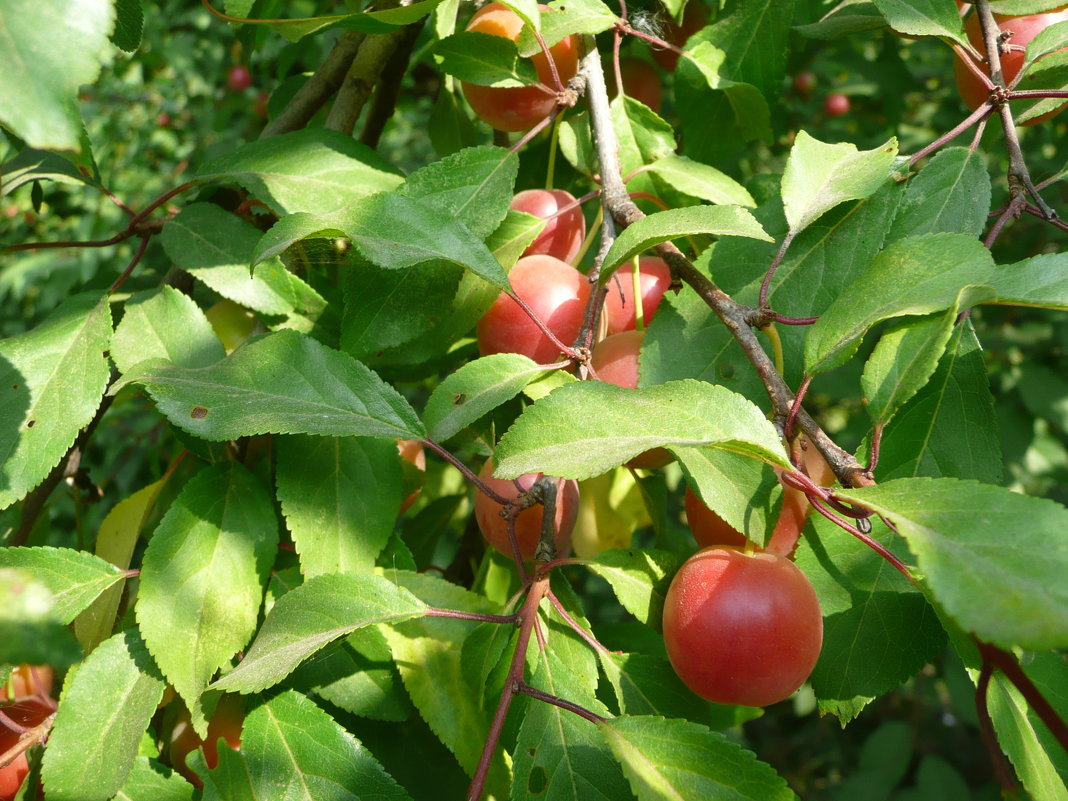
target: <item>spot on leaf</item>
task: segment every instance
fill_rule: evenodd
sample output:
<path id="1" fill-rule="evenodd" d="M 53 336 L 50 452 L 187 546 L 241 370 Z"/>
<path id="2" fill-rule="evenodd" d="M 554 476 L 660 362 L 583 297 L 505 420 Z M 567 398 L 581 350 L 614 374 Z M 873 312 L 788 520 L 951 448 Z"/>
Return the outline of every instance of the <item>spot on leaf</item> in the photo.
<path id="1" fill-rule="evenodd" d="M 528 776 L 528 792 L 533 795 L 541 795 L 546 791 L 548 783 L 547 773 L 544 767 L 540 766 L 535 766 Z"/>
<path id="2" fill-rule="evenodd" d="M 454 396 L 453 400 L 454 406 L 459 406 L 466 402 L 467 398 L 466 393 L 459 393 Z"/>
<path id="3" fill-rule="evenodd" d="M 36 424 L 36 420 L 32 419 L 29 419 L 26 424 L 27 428 L 32 428 Z"/>
<path id="4" fill-rule="evenodd" d="M 203 419 L 208 415 L 209 411 L 207 408 L 200 406 L 196 406 L 191 410 L 190 417 L 194 419 Z"/>

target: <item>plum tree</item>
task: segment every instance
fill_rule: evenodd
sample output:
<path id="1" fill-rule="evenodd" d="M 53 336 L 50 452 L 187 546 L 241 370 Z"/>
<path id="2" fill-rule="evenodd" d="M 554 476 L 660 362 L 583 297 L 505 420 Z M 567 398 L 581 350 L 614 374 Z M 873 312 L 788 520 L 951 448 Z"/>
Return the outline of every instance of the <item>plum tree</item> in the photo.
<path id="1" fill-rule="evenodd" d="M 465 97 L 477 116 L 492 127 L 505 132 L 526 131 L 547 117 L 557 105 L 552 70 L 544 52 L 539 52 L 532 57 L 540 85 L 516 87 L 494 87 L 462 82 L 461 86 Z M 502 37 L 517 41 L 524 25 L 522 18 L 500 3 L 491 3 L 478 10 L 467 25 L 467 31 Z M 576 74 L 578 66 L 578 41 L 576 36 L 567 36 L 549 49 L 560 80 L 565 83 Z"/>
<path id="2" fill-rule="evenodd" d="M 509 538 L 507 521 L 501 514 L 503 506 L 480 490 L 475 493 L 475 516 L 479 528 L 489 544 L 498 551 L 511 557 L 513 554 Z M 554 525 L 556 550 L 561 557 L 570 551 L 571 534 L 577 519 L 579 500 L 578 483 L 573 480 L 561 481 L 558 487 Z M 534 557 L 540 537 L 543 518 L 543 505 L 535 504 L 519 512 L 515 518 L 515 536 L 523 561 L 529 561 Z M 493 478 L 494 463 L 492 457 L 484 463 L 478 477 L 492 490 L 504 497 L 511 499 L 531 489 L 542 474 L 524 474 L 514 481 Z"/>
<path id="3" fill-rule="evenodd" d="M 533 215 L 546 221 L 545 226 L 532 243 L 523 251 L 523 256 L 538 255 L 548 255 L 570 264 L 579 252 L 586 235 L 586 224 L 582 211 L 574 196 L 564 190 L 531 189 L 518 192 L 511 202 L 511 209 Z"/>
<path id="4" fill-rule="evenodd" d="M 787 558 L 764 552 L 750 553 L 730 547 L 713 547 L 701 550 L 679 568 L 664 599 L 663 632 L 668 655 L 676 674 L 696 694 L 715 703 L 764 706 L 786 699 L 803 684 L 816 664 L 822 644 L 823 622 L 816 594 L 808 578 Z"/>
<path id="5" fill-rule="evenodd" d="M 515 292 L 563 343 L 569 345 L 578 335 L 590 289 L 585 277 L 571 266 L 552 256 L 536 255 L 521 258 L 509 273 L 509 280 Z M 478 346 L 483 355 L 504 352 L 524 354 L 540 364 L 554 361 L 559 355 L 559 349 L 510 295 L 502 292 L 477 324 Z"/>

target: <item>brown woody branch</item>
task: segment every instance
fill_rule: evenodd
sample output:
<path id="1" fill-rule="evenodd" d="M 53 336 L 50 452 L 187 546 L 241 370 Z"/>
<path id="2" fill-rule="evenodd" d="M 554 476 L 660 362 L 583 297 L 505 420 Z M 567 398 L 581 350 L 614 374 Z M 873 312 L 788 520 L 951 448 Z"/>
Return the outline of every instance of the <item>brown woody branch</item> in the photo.
<path id="1" fill-rule="evenodd" d="M 735 301 L 698 270 L 683 253 L 669 241 L 656 246 L 658 253 L 668 264 L 676 278 L 692 287 L 726 326 L 756 371 L 771 401 L 774 417 L 781 427 L 790 415 L 794 395 L 759 342 L 753 324 L 758 318 L 756 310 Z M 605 215 L 624 228 L 645 216 L 630 197 L 623 182 L 618 152 L 618 141 L 611 120 L 606 86 L 600 61 L 595 49 L 591 48 L 589 54 L 582 60 L 581 71 L 586 79 L 586 95 L 599 160 Z M 857 486 L 871 483 L 870 477 L 852 455 L 837 445 L 804 410 L 797 411 L 797 425 L 826 459 L 843 486 Z"/>

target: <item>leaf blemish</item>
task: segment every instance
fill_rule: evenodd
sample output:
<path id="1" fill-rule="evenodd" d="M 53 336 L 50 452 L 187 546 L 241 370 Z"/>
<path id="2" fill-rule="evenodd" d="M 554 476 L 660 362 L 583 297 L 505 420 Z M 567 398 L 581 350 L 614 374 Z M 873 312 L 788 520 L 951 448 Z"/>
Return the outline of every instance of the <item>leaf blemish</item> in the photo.
<path id="1" fill-rule="evenodd" d="M 208 414 L 209 410 L 207 408 L 200 406 L 194 406 L 190 413 L 190 417 L 194 419 L 201 419 L 205 418 Z"/>
<path id="2" fill-rule="evenodd" d="M 27 428 L 32 428 L 36 424 L 36 420 L 34 419 L 29 419 L 26 424 Z"/>

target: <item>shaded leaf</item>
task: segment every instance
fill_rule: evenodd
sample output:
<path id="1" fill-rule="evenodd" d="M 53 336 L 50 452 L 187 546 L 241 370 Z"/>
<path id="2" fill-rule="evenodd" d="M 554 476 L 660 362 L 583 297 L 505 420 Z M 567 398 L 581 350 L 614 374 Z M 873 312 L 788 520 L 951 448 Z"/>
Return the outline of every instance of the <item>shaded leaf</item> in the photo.
<path id="1" fill-rule="evenodd" d="M 308 578 L 325 573 L 352 573 L 370 569 L 391 534 L 401 500 L 401 472 L 396 443 L 390 440 L 355 437 L 316 437 L 300 435 L 279 438 L 276 474 L 278 499 L 301 561 L 302 573 Z"/>
<path id="2" fill-rule="evenodd" d="M 194 730 L 205 737 L 207 724 L 200 698 L 214 674 L 247 644 L 255 630 L 267 575 L 279 538 L 272 500 L 252 473 L 236 462 L 224 462 L 201 470 L 186 484 L 155 530 L 143 558 L 136 611 L 140 631 L 157 664 L 191 711 Z"/>
<path id="3" fill-rule="evenodd" d="M 358 575 L 330 574 L 315 577 L 285 594 L 274 605 L 240 664 L 212 685 L 212 689 L 246 693 L 257 692 L 281 681 L 301 662 L 330 642 L 365 626 L 412 617 L 422 613 L 426 605 L 407 591 L 381 577 L 363 573 Z"/>
<path id="4" fill-rule="evenodd" d="M 44 322 L 26 333 L 0 341 L 0 507 L 5 508 L 20 499 L 44 480 L 74 442 L 80 429 L 91 421 L 98 408 L 109 377 L 107 354 L 112 331 L 107 297 L 96 293 L 85 293 L 70 298 L 49 315 Z"/>

